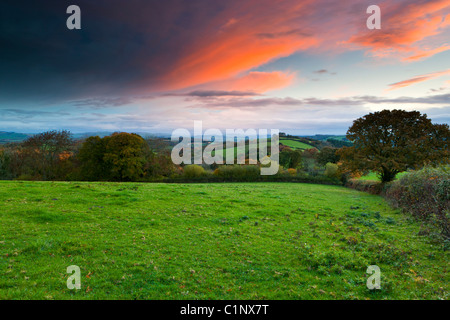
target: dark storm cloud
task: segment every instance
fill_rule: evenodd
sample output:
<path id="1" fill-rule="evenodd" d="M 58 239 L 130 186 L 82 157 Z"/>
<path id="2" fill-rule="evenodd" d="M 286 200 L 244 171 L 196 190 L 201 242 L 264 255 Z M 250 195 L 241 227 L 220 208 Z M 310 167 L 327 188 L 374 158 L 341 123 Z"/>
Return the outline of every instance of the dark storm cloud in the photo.
<path id="1" fill-rule="evenodd" d="M 69 100 L 88 99 L 93 96 L 121 95 L 126 92 L 132 94 L 145 92 L 177 57 L 181 53 L 177 48 L 187 45 L 195 36 L 202 20 L 220 10 L 220 4 L 214 4 L 206 0 L 197 0 L 187 5 L 183 0 L 155 1 L 79 0 L 75 1 L 55 0 L 29 1 L 25 4 L 21 1 L 1 0 L 0 8 L 0 105 L 28 102 L 36 106 L 39 103 L 56 103 Z M 67 6 L 77 4 L 81 9 L 81 30 L 67 30 L 65 21 L 69 16 L 66 12 Z"/>

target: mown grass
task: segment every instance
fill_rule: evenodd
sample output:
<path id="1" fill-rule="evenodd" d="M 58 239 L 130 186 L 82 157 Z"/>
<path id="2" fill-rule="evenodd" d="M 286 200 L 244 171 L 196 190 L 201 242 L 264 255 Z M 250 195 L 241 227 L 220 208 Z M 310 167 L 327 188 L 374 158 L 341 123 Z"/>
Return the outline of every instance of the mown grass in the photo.
<path id="1" fill-rule="evenodd" d="M 448 299 L 448 252 L 428 237 L 419 236 L 420 225 L 389 207 L 382 198 L 337 186 L 284 183 L 170 184 L 47 182 L 4 182 L 0 183 L 0 299 Z M 67 277 L 66 270 L 71 264 L 81 267 L 81 290 L 69 290 L 66 286 Z M 375 264 L 381 268 L 381 290 L 367 290 L 367 266 Z"/>

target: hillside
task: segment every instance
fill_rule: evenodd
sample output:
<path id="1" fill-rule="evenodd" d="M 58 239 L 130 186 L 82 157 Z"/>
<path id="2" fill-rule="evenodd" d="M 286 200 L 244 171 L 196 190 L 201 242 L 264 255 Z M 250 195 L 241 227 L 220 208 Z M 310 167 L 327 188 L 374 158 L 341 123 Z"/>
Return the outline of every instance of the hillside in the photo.
<path id="1" fill-rule="evenodd" d="M 27 139 L 27 138 L 32 135 L 28 134 L 20 133 L 10 132 L 0 131 L 0 144 L 4 144 L 14 142 L 20 142 Z"/>
<path id="2" fill-rule="evenodd" d="M 314 148 L 314 146 L 308 144 L 297 139 L 293 138 L 280 138 L 280 142 L 281 144 L 289 147 L 294 150 L 304 150 Z"/>

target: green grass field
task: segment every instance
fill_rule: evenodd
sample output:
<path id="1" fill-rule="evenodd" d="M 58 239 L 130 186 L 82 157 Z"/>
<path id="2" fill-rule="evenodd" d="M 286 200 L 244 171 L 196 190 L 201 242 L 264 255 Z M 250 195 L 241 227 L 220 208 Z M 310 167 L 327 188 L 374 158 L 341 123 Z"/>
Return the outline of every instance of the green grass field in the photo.
<path id="1" fill-rule="evenodd" d="M 366 175 L 362 176 L 358 178 L 359 180 L 374 181 L 380 181 L 380 180 L 375 172 L 371 172 Z M 398 173 L 395 178 L 395 180 L 399 179 L 402 176 L 407 173 L 406 171 L 404 172 Z"/>
<path id="2" fill-rule="evenodd" d="M 420 225 L 401 213 L 390 208 L 381 197 L 336 186 L 284 183 L 168 184 L 51 182 L 14 182 L 0 181 L 0 299 L 448 299 L 449 269 L 449 253 L 427 236 L 419 236 Z M 367 266 L 376 264 L 381 268 L 381 290 L 367 290 Z M 66 268 L 74 264 L 81 268 L 81 290 L 69 290 L 66 286 L 67 277 Z"/>
<path id="3" fill-rule="evenodd" d="M 296 140 L 290 139 L 281 138 L 280 141 L 280 143 L 291 148 L 295 150 L 304 150 L 314 148 L 313 146 L 307 144 Z"/>
<path id="4" fill-rule="evenodd" d="M 246 141 L 244 146 L 239 146 L 239 148 L 236 144 L 234 147 L 222 149 L 222 152 L 224 160 L 226 160 L 227 153 L 232 152 L 234 153 L 234 158 L 236 159 L 239 151 L 241 156 L 245 156 L 249 151 L 249 144 L 251 144 L 255 151 L 256 149 L 257 151 L 258 144 L 258 143 L 254 141 L 250 143 Z M 269 151 L 270 149 L 270 139 L 267 143 L 267 147 Z M 213 157 L 215 155 L 215 151 L 211 153 Z M 257 152 L 256 157 L 259 158 L 258 151 Z"/>

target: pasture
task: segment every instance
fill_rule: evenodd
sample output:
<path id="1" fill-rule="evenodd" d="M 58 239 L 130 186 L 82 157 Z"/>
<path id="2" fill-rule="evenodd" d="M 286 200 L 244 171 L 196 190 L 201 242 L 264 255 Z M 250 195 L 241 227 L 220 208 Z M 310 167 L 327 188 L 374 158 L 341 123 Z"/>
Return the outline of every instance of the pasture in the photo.
<path id="1" fill-rule="evenodd" d="M 310 149 L 315 147 L 300 141 L 296 140 L 292 138 L 288 139 L 289 138 L 280 138 L 280 143 L 291 148 L 295 150 L 305 150 Z"/>
<path id="2" fill-rule="evenodd" d="M 0 299 L 447 299 L 450 280 L 448 269 L 449 254 L 439 243 L 421 234 L 421 225 L 398 211 L 391 209 L 381 197 L 337 186 L 289 183 L 167 184 L 0 181 Z M 81 290 L 69 290 L 66 286 L 67 277 L 66 268 L 75 264 L 81 268 Z M 369 290 L 366 286 L 368 275 L 365 271 L 370 264 L 381 267 L 381 290 Z"/>

